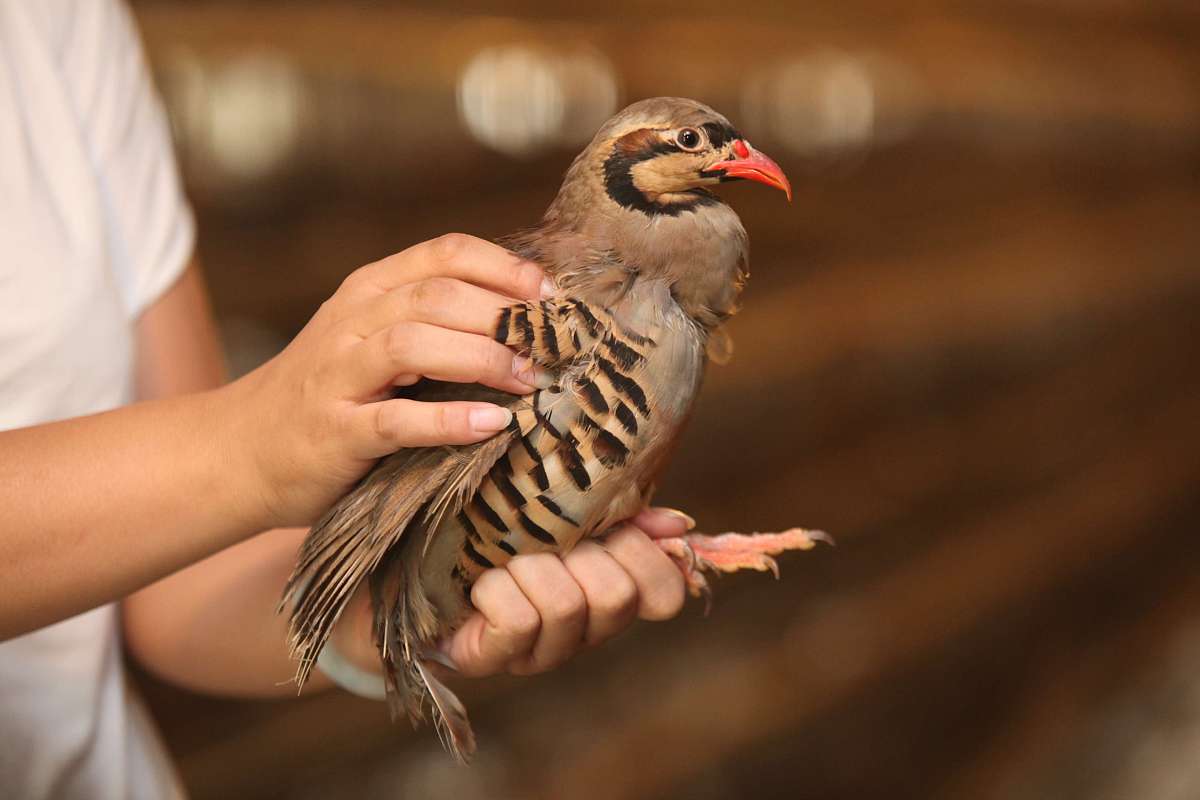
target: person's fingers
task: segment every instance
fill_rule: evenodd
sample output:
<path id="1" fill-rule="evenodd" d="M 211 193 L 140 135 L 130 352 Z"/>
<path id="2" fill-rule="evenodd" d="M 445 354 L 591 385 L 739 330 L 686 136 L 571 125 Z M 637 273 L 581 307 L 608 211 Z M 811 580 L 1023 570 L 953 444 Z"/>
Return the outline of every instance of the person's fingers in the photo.
<path id="1" fill-rule="evenodd" d="M 348 432 L 356 457 L 364 459 L 380 458 L 404 447 L 437 446 L 447 444 L 471 444 L 488 438 L 509 425 L 513 417 L 509 410 L 489 403 L 473 402 L 424 402 L 406 399 L 390 399 L 359 406 L 351 412 Z"/>
<path id="2" fill-rule="evenodd" d="M 471 599 L 478 611 L 451 637 L 446 647 L 447 654 L 461 673 L 469 677 L 482 677 L 503 671 L 513 660 L 527 656 L 536 640 L 541 624 L 540 616 L 506 569 L 491 569 L 484 572 L 473 585 Z"/>
<path id="3" fill-rule="evenodd" d="M 587 619 L 584 641 L 587 645 L 599 644 L 625 629 L 635 619 L 638 608 L 638 591 L 635 582 L 614 558 L 598 544 L 586 540 L 578 545 L 561 560 L 583 591 L 587 605 Z"/>
<path id="4" fill-rule="evenodd" d="M 685 587 L 681 571 L 662 550 L 640 529 L 631 525 L 624 525 L 605 537 L 604 546 L 617 562 L 625 569 L 637 586 L 639 602 L 637 615 L 642 619 L 659 621 L 674 617 L 682 609 L 685 599 Z"/>
<path id="5" fill-rule="evenodd" d="M 470 333 L 492 336 L 495 332 L 500 311 L 515 302 L 508 297 L 457 279 L 442 277 L 431 277 L 390 290 L 364 303 L 348 323 L 361 336 L 365 337 L 404 320 L 422 322 Z"/>
<path id="6" fill-rule="evenodd" d="M 663 507 L 647 507 L 630 519 L 629 523 L 639 528 L 652 539 L 667 538 L 681 536 L 695 527 L 695 521 L 688 515 L 681 511 Z"/>
<path id="7" fill-rule="evenodd" d="M 587 603 L 584 593 L 558 556 L 548 553 L 517 556 L 508 563 L 507 568 L 526 597 L 537 611 L 541 622 L 537 638 L 527 658 L 519 658 L 510 663 L 509 671 L 515 674 L 532 674 L 548 670 L 566 661 L 581 648 L 587 620 Z"/>
<path id="8" fill-rule="evenodd" d="M 519 369 L 521 375 L 548 385 L 536 370 L 532 370 L 528 360 L 515 355 L 511 350 L 485 336 L 460 332 L 420 322 L 405 321 L 376 333 L 352 348 L 347 358 L 348 366 L 345 376 L 345 390 L 350 396 L 367 399 L 374 397 L 385 387 L 394 384 L 397 376 L 420 375 L 431 379 L 468 383 L 479 383 L 517 394 L 526 394 L 534 390 L 534 385 L 517 377 Z"/>
<path id="9" fill-rule="evenodd" d="M 377 291 L 385 291 L 436 276 L 450 277 L 469 282 L 517 299 L 536 299 L 540 297 L 544 273 L 538 266 L 497 245 L 467 234 L 451 233 L 416 245 L 358 270 L 358 280 L 371 286 Z"/>

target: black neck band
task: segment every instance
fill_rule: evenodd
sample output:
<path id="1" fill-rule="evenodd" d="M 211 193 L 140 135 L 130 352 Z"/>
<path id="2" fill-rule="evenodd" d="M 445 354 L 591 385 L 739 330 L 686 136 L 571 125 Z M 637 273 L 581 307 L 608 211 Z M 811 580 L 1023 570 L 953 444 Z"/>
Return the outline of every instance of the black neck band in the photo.
<path id="1" fill-rule="evenodd" d="M 719 203 L 719 199 L 705 191 L 701 190 L 686 193 L 686 199 L 671 203 L 663 204 L 652 201 L 635 185 L 632 170 L 635 165 L 666 153 L 679 152 L 678 148 L 667 142 L 659 142 L 647 149 L 630 155 L 616 150 L 604 161 L 604 181 L 607 194 L 618 204 L 629 209 L 639 211 L 649 216 L 677 216 L 686 211 L 692 211 L 701 206 Z"/>

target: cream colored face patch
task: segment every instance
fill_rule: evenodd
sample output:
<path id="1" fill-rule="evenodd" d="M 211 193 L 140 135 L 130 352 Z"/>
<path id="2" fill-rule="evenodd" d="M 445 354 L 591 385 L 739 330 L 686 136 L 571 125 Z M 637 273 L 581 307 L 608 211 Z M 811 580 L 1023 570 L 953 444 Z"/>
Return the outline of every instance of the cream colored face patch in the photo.
<path id="1" fill-rule="evenodd" d="M 703 178 L 699 175 L 707 158 L 698 154 L 681 152 L 660 155 L 635 164 L 630 171 L 635 187 L 650 200 L 660 202 L 670 202 L 674 194 L 685 192 L 700 186 L 716 183 L 716 178 Z"/>

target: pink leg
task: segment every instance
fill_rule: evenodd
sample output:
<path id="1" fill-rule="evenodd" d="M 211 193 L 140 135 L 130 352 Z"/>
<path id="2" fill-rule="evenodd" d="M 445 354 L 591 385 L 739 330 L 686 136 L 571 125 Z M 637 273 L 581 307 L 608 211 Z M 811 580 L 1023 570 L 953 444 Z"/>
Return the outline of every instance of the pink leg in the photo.
<path id="1" fill-rule="evenodd" d="M 689 593 L 693 596 L 706 598 L 706 613 L 711 601 L 711 590 L 703 571 L 732 573 L 744 569 L 773 572 L 775 578 L 779 577 L 778 565 L 773 556 L 789 550 L 810 550 L 818 542 L 833 543 L 831 538 L 822 531 L 794 528 L 778 533 L 754 533 L 750 534 L 728 533 L 713 535 L 689 533 L 679 537 L 655 539 L 659 547 L 673 559 L 683 574 Z"/>

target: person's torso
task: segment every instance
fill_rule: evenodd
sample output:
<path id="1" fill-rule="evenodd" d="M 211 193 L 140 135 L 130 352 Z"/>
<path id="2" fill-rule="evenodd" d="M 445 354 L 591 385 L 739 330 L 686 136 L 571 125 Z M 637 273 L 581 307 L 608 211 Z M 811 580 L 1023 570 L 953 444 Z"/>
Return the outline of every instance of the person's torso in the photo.
<path id="1" fill-rule="evenodd" d="M 68 84 L 60 73 L 58 29 L 70 24 L 59 3 L 0 0 L 0 431 L 107 410 L 132 400 L 133 348 L 132 323 L 114 273 L 103 196 Z M 0 797 L 26 798 L 179 797 L 178 783 L 151 725 L 124 681 L 116 606 L 107 606 L 0 644 Z"/>
<path id="2" fill-rule="evenodd" d="M 0 1 L 0 429 L 19 427 L 106 410 L 131 400 L 132 342 L 129 323 L 111 267 L 102 196 L 69 91 L 59 73 L 52 30 L 35 3 Z"/>

